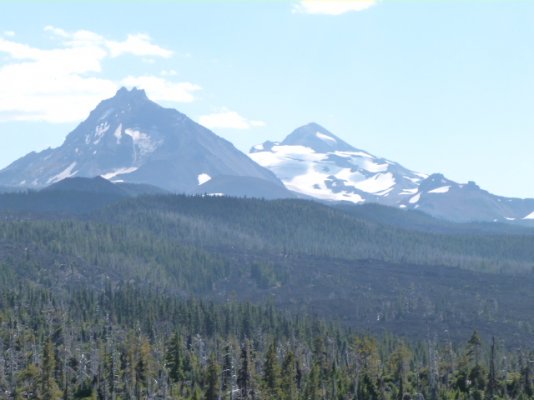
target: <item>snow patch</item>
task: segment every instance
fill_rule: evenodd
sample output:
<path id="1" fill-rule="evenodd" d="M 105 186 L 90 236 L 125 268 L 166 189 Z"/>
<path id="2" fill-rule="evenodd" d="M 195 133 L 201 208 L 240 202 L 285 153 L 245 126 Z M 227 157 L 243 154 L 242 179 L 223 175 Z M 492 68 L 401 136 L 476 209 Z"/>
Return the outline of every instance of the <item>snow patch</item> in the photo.
<path id="1" fill-rule="evenodd" d="M 385 197 L 391 195 L 397 184 L 395 170 L 390 170 L 391 163 L 386 160 L 379 159 L 363 151 L 335 151 L 320 153 L 306 146 L 298 145 L 285 145 L 275 144 L 268 151 L 261 145 L 254 146 L 249 157 L 262 166 L 271 170 L 284 184 L 288 189 L 324 200 L 345 201 L 360 203 L 364 201 L 364 193 Z M 422 179 L 414 173 L 408 175 L 407 171 L 400 179 L 410 177 L 417 183 Z M 417 193 L 418 189 L 409 189 L 403 194 L 412 195 Z M 317 137 L 326 141 L 320 134 L 330 139 L 336 140 L 317 131 Z"/>
<path id="2" fill-rule="evenodd" d="M 55 183 L 67 178 L 74 176 L 78 171 L 73 171 L 77 163 L 73 162 L 66 168 L 63 171 L 47 180 L 49 181 L 46 182 L 49 184 Z"/>
<path id="3" fill-rule="evenodd" d="M 117 128 L 114 133 L 114 137 L 116 138 L 116 143 L 119 144 L 120 144 L 122 136 L 122 124 L 121 122 Z"/>
<path id="4" fill-rule="evenodd" d="M 411 198 L 409 199 L 409 203 L 411 204 L 415 204 L 415 203 L 419 202 L 420 198 L 421 198 L 421 194 L 419 193 L 417 194 Z"/>
<path id="5" fill-rule="evenodd" d="M 108 131 L 110 127 L 109 123 L 105 122 L 101 123 L 96 127 L 94 137 L 93 144 L 98 144 L 101 140 L 106 132 Z"/>
<path id="6" fill-rule="evenodd" d="M 523 218 L 523 220 L 534 220 L 534 211 L 532 212 L 528 215 Z"/>
<path id="7" fill-rule="evenodd" d="M 197 176 L 198 181 L 198 185 L 201 185 L 211 180 L 212 179 L 209 175 L 205 173 L 202 173 Z"/>
<path id="8" fill-rule="evenodd" d="M 320 132 L 316 132 L 316 134 L 315 134 L 317 138 L 326 142 L 336 144 L 337 142 L 337 140 L 331 137 Z"/>
<path id="9" fill-rule="evenodd" d="M 120 168 L 101 175 L 101 177 L 105 179 L 110 180 L 118 175 L 122 175 L 131 173 L 137 170 L 139 168 L 135 167 L 128 167 L 124 168 Z"/>
<path id="10" fill-rule="evenodd" d="M 383 195 L 389 192 L 389 191 L 395 184 L 395 179 L 393 174 L 389 173 L 379 173 L 375 175 L 370 178 L 358 183 L 354 183 L 353 186 L 358 189 L 368 193 L 379 194 Z"/>
<path id="11" fill-rule="evenodd" d="M 129 128 L 124 130 L 125 134 L 131 137 L 137 150 L 139 155 L 142 156 L 150 153 L 157 149 L 159 143 L 153 142 L 149 134 Z"/>
<path id="12" fill-rule="evenodd" d="M 428 193 L 437 194 L 447 193 L 450 189 L 450 186 L 441 186 L 443 187 L 439 187 L 432 190 L 428 191 Z"/>
<path id="13" fill-rule="evenodd" d="M 418 188 L 414 188 L 410 189 L 404 189 L 398 194 L 401 195 L 413 195 L 417 193 L 418 192 Z"/>

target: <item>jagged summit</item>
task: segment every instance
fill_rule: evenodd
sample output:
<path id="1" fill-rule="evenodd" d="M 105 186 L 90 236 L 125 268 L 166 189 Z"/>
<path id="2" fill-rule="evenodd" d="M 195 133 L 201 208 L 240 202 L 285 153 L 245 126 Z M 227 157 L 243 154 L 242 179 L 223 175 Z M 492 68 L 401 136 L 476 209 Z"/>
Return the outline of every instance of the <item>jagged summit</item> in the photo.
<path id="1" fill-rule="evenodd" d="M 134 87 L 130 90 L 125 87 L 121 87 L 116 93 L 114 97 L 115 98 L 142 98 L 148 100 L 148 98 L 144 89 L 139 89 L 136 87 Z"/>
<path id="2" fill-rule="evenodd" d="M 148 184 L 160 187 L 170 192 L 196 193 L 200 185 L 217 176 L 253 177 L 283 187 L 282 183 L 268 170 L 258 165 L 228 142 L 176 110 L 162 107 L 148 98 L 144 90 L 120 88 L 114 96 L 99 103 L 86 120 L 70 133 L 60 147 L 26 155 L 0 172 L 0 186 L 41 188 L 70 177 L 91 177 L 100 176 L 113 182 Z"/>

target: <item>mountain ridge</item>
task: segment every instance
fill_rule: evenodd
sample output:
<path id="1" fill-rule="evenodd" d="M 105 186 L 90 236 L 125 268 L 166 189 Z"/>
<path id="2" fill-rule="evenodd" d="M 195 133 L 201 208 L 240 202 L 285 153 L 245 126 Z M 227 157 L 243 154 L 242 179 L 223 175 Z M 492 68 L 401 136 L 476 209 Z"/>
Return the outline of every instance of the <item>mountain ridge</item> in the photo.
<path id="1" fill-rule="evenodd" d="M 480 221 L 530 224 L 534 222 L 534 199 L 517 199 L 494 195 L 482 189 L 472 181 L 462 184 L 450 180 L 440 173 L 429 174 L 413 171 L 397 163 L 371 154 L 347 143 L 317 123 L 309 123 L 294 130 L 281 142 L 268 141 L 252 147 L 248 155 L 259 164 L 271 170 L 292 191 L 325 201 L 346 202 L 358 204 L 373 203 L 411 210 L 419 210 L 436 217 L 458 222 Z"/>
<path id="2" fill-rule="evenodd" d="M 121 88 L 113 97 L 100 102 L 87 118 L 68 134 L 63 144 L 56 148 L 27 154 L 0 171 L 0 186 L 41 188 L 71 177 L 90 177 L 101 176 L 116 183 L 150 184 L 171 192 L 182 193 L 195 193 L 203 183 L 216 176 L 252 177 L 280 187 L 281 192 L 285 190 L 283 184 L 268 170 L 260 166 L 238 150 L 230 143 L 176 110 L 162 107 L 149 99 L 144 90 Z"/>

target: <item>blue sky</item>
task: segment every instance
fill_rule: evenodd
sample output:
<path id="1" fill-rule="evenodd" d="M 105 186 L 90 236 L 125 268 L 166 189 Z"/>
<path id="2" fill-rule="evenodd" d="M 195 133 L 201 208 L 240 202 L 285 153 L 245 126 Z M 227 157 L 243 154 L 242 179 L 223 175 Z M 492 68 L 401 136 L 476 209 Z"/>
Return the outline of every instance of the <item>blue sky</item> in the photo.
<path id="1" fill-rule="evenodd" d="M 111 96 L 120 85 L 144 87 L 150 97 L 161 104 L 179 109 L 246 151 L 253 145 L 267 140 L 280 140 L 299 126 L 314 120 L 354 146 L 398 162 L 411 169 L 425 173 L 440 172 L 459 182 L 473 180 L 494 194 L 534 198 L 534 156 L 534 1 L 497 1 L 307 0 L 299 1 L 186 1 L 86 3 L 82 2 L 0 2 L 0 168 L 28 152 L 60 145 L 67 133 L 77 125 L 101 99 Z"/>

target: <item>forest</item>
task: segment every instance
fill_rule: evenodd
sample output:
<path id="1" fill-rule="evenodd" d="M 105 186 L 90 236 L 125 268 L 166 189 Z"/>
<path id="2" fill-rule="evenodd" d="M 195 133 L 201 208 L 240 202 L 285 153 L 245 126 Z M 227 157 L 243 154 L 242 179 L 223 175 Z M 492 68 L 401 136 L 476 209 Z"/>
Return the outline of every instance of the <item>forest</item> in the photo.
<path id="1" fill-rule="evenodd" d="M 452 224 L 411 213 L 381 208 L 334 207 L 304 200 L 267 200 L 201 196 L 155 195 L 131 197 L 116 193 L 50 192 L 0 194 L 0 399 L 432 399 L 533 398 L 532 376 L 534 320 L 534 230 L 504 225 Z"/>
<path id="2" fill-rule="evenodd" d="M 248 303 L 230 302 L 223 304 L 165 296 L 153 291 L 125 285 L 114 289 L 108 287 L 99 293 L 89 290 L 75 290 L 66 297 L 59 297 L 49 290 L 34 288 L 20 288 L 3 292 L 0 301 L 2 308 L 0 315 L 0 388 L 5 399 L 380 399 L 466 399 L 533 398 L 532 354 L 525 351 L 508 352 L 495 340 L 485 344 L 475 330 L 462 344 L 434 340 L 407 342 L 390 334 L 376 336 L 355 334 L 349 330 L 314 318 L 281 312 L 271 305 L 255 306 Z"/>

